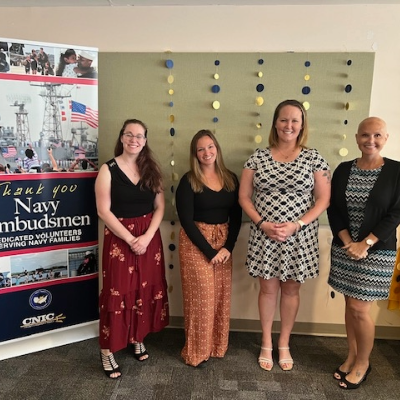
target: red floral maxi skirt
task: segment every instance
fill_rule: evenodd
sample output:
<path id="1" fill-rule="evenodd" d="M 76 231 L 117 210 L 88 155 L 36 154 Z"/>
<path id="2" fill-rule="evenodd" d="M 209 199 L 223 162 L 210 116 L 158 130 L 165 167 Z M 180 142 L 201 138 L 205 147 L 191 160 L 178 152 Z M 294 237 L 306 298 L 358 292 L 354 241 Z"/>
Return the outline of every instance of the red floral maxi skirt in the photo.
<path id="1" fill-rule="evenodd" d="M 135 255 L 125 241 L 115 235 L 105 226 L 102 265 L 103 286 L 99 299 L 100 315 L 99 338 L 100 348 L 115 352 L 126 347 L 128 343 L 142 342 L 149 332 L 158 332 L 169 324 L 169 314 L 164 257 L 160 232 L 158 229 L 149 245 L 145 254 L 141 255 Z M 118 219 L 134 236 L 140 236 L 147 230 L 152 218 L 152 214 L 139 217 Z"/>

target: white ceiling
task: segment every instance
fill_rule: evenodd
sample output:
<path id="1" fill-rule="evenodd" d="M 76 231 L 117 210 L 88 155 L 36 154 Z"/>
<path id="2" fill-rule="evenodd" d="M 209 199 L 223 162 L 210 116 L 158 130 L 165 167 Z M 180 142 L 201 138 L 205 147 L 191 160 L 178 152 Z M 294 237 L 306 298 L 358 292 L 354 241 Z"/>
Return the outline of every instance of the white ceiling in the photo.
<path id="1" fill-rule="evenodd" d="M 187 6 L 232 5 L 236 6 L 243 5 L 251 6 L 258 5 L 339 5 L 362 4 L 400 4 L 400 0 L 220 0 L 216 1 L 206 0 L 0 0 L 0 7 L 93 7 L 120 7 L 143 6 Z"/>

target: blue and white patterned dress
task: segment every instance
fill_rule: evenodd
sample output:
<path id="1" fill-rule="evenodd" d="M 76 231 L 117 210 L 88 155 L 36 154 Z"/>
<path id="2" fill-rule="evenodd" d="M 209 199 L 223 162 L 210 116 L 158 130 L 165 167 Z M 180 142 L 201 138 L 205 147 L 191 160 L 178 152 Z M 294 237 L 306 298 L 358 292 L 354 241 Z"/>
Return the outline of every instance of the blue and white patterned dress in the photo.
<path id="1" fill-rule="evenodd" d="M 254 205 L 259 214 L 267 221 L 276 223 L 299 220 L 314 204 L 313 192 L 314 188 L 314 171 L 329 170 L 329 166 L 316 149 L 303 149 L 295 160 L 288 162 L 278 162 L 273 159 L 269 148 L 265 149 L 257 149 L 247 161 L 243 167 L 255 171 L 253 181 L 255 198 Z M 284 243 L 269 239 L 262 230 L 258 228 L 251 222 L 246 265 L 251 276 L 266 279 L 277 278 L 282 281 L 292 280 L 303 282 L 308 278 L 316 278 L 319 273 L 318 221 L 315 220 L 297 234 L 289 237 Z"/>
<path id="2" fill-rule="evenodd" d="M 333 242 L 331 256 L 331 268 L 328 283 L 335 290 L 347 296 L 366 301 L 380 300 L 384 300 L 388 298 L 389 290 L 396 254 L 396 250 L 379 250 L 369 249 L 367 258 L 359 260 L 352 260 L 340 246 Z M 383 167 L 372 170 L 363 170 L 358 168 L 355 160 L 351 168 L 350 174 L 345 194 L 350 222 L 350 233 L 352 240 L 355 242 L 363 238 L 358 238 L 358 232 L 363 221 L 365 207 L 370 193 Z"/>

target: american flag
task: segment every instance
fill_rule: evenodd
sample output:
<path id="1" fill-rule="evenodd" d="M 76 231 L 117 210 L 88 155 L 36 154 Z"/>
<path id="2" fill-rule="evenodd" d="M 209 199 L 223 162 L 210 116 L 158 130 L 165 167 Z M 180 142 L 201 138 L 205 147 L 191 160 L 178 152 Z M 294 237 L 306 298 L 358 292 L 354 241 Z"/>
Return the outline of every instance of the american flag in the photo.
<path id="1" fill-rule="evenodd" d="M 17 155 L 17 151 L 15 147 L 14 146 L 11 146 L 7 147 L 1 147 L 1 152 L 4 158 L 9 158 L 14 157 Z"/>
<path id="2" fill-rule="evenodd" d="M 85 122 L 93 128 L 98 128 L 98 111 L 96 111 L 79 102 L 71 101 L 71 122 Z"/>

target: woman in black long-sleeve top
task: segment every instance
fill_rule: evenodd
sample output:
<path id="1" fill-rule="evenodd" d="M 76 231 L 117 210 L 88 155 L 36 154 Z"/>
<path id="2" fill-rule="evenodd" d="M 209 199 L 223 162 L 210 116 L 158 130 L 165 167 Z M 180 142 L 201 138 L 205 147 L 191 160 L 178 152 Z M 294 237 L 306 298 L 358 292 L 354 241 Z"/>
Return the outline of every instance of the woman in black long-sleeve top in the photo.
<path id="1" fill-rule="evenodd" d="M 238 180 L 235 174 L 228 170 L 224 164 L 220 147 L 214 135 L 209 130 L 201 130 L 193 137 L 190 148 L 190 161 L 191 169 L 181 179 L 176 194 L 176 205 L 182 228 L 180 232 L 179 250 L 183 296 L 186 342 L 181 354 L 186 364 L 194 366 L 204 366 L 209 357 L 224 357 L 228 346 L 231 293 L 232 259 L 231 255 L 240 229 L 242 212 L 238 202 Z"/>
<path id="2" fill-rule="evenodd" d="M 369 360 L 374 340 L 374 323 L 369 314 L 372 301 L 388 299 L 390 282 L 394 267 L 396 251 L 396 229 L 400 221 L 400 162 L 381 157 L 380 152 L 388 138 L 385 121 L 371 116 L 360 123 L 356 137 L 357 143 L 362 154 L 360 158 L 340 164 L 333 174 L 331 203 L 328 209 L 329 222 L 334 236 L 331 255 L 331 269 L 328 282 L 336 290 L 345 295 L 346 311 L 345 317 L 348 346 L 347 360 L 335 370 L 334 378 L 340 381 L 339 386 L 344 389 L 357 389 L 371 371 Z"/>

